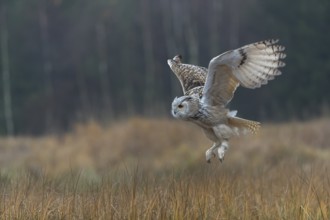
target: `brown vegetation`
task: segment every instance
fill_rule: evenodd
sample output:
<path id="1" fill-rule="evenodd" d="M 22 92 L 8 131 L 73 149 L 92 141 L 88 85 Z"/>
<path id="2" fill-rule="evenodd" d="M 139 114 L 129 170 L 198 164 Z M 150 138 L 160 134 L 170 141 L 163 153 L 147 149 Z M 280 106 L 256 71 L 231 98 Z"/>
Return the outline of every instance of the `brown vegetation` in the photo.
<path id="1" fill-rule="evenodd" d="M 0 139 L 0 163 L 1 167 L 0 184 L 0 219 L 330 219 L 330 120 L 326 118 L 307 122 L 293 122 L 285 124 L 263 125 L 259 134 L 235 139 L 231 141 L 231 146 L 222 165 L 215 158 L 210 165 L 205 162 L 204 152 L 211 144 L 197 127 L 188 124 L 166 119 L 147 119 L 136 118 L 104 127 L 94 122 L 76 126 L 71 133 L 60 136 L 50 136 L 38 138 L 20 137 L 10 140 Z"/>

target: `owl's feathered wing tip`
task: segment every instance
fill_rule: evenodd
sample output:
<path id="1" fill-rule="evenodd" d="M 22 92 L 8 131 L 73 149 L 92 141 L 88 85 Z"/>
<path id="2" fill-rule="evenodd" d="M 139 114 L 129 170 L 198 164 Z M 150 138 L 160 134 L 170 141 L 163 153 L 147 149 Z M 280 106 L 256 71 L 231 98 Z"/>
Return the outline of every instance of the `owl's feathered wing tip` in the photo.
<path id="1" fill-rule="evenodd" d="M 280 41 L 277 39 L 271 39 L 247 45 L 238 49 L 237 52 L 239 53 L 240 57 L 238 64 L 233 73 L 237 78 L 240 82 L 242 86 L 249 88 L 257 88 L 268 83 L 268 81 L 273 79 L 277 76 L 282 74 L 279 68 L 286 66 L 283 60 L 286 56 L 285 52 L 284 54 L 285 47 L 277 44 Z"/>

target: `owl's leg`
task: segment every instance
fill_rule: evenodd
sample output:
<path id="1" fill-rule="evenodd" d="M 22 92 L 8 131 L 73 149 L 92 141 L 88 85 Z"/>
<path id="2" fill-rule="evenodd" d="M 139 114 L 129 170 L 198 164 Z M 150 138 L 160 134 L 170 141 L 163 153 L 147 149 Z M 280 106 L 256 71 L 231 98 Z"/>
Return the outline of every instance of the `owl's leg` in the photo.
<path id="1" fill-rule="evenodd" d="M 223 140 L 219 148 L 217 148 L 218 157 L 221 163 L 222 161 L 223 163 L 224 159 L 225 154 L 229 147 L 228 140 L 224 140 L 224 142 Z"/>
<path id="2" fill-rule="evenodd" d="M 214 143 L 211 148 L 208 149 L 205 154 L 206 154 L 206 160 L 209 164 L 211 161 L 212 156 L 214 156 L 215 158 L 216 154 L 216 150 L 219 146 L 219 143 Z"/>

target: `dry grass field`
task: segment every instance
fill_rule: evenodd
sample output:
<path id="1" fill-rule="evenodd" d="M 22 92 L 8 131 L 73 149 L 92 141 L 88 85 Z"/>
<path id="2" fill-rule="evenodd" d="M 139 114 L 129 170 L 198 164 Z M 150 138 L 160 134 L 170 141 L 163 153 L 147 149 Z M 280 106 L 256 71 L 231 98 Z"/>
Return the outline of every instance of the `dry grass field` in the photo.
<path id="1" fill-rule="evenodd" d="M 233 139 L 223 164 L 213 158 L 211 165 L 206 163 L 204 155 L 205 151 L 211 144 L 197 127 L 189 124 L 165 119 L 148 119 L 134 118 L 127 121 L 120 122 L 107 126 L 101 126 L 94 122 L 77 125 L 67 134 L 34 138 L 30 137 L 17 137 L 13 139 L 0 138 L 0 219 L 229 219 L 330 219 L 330 118 L 325 118 L 304 122 L 292 122 L 284 124 L 264 124 L 259 134 Z"/>

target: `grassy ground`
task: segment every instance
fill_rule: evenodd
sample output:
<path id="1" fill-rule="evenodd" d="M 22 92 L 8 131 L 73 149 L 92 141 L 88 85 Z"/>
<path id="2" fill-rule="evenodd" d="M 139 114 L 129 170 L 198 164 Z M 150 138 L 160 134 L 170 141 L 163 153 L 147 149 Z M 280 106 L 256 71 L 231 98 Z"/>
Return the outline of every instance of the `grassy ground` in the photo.
<path id="1" fill-rule="evenodd" d="M 220 164 L 215 158 L 210 165 L 205 162 L 205 151 L 211 144 L 197 127 L 189 124 L 165 119 L 144 119 L 136 118 L 125 122 L 118 123 L 105 127 L 93 122 L 83 125 L 77 125 L 70 133 L 59 136 L 50 136 L 38 138 L 20 137 L 13 139 L 0 139 L 0 219 L 330 219 L 330 119 L 324 118 L 307 122 L 294 122 L 283 124 L 264 125 L 258 135 L 233 139 L 224 163 Z"/>

